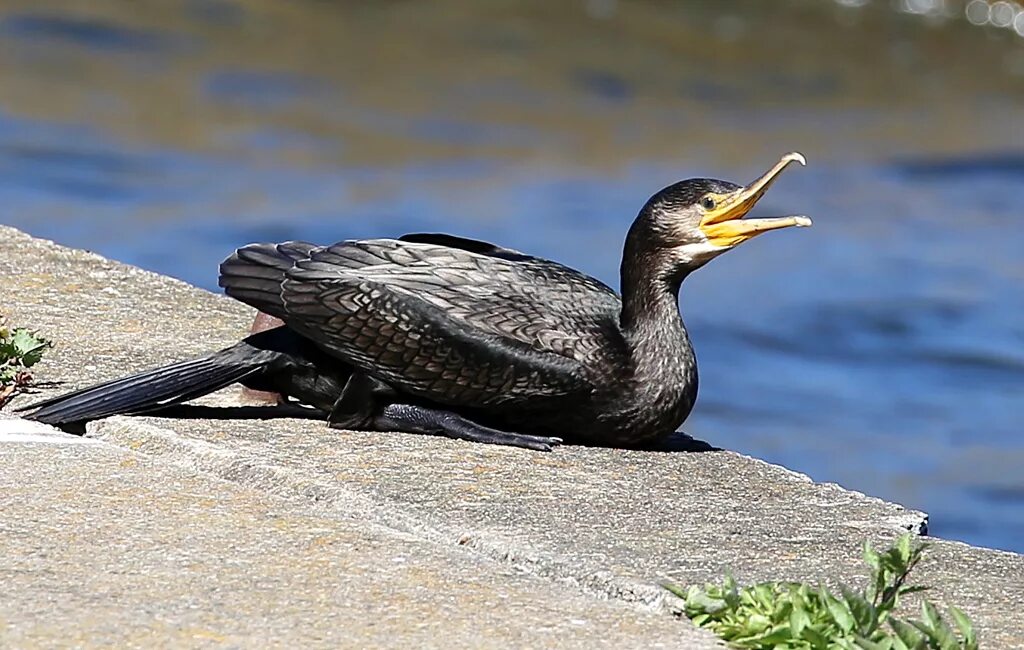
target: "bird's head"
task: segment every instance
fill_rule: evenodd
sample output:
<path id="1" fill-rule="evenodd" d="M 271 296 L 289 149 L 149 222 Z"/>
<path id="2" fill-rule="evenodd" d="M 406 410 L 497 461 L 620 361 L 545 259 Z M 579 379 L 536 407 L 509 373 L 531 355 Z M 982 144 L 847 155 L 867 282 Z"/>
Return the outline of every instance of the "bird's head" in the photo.
<path id="1" fill-rule="evenodd" d="M 744 218 L 783 170 L 792 162 L 807 164 L 800 153 L 788 153 L 756 180 L 745 186 L 714 179 L 688 179 L 664 188 L 649 199 L 632 226 L 627 241 L 660 259 L 664 264 L 663 272 L 680 277 L 745 241 L 763 232 L 794 226 L 803 227 L 811 225 L 811 220 L 804 216 L 791 216 L 749 219 Z"/>

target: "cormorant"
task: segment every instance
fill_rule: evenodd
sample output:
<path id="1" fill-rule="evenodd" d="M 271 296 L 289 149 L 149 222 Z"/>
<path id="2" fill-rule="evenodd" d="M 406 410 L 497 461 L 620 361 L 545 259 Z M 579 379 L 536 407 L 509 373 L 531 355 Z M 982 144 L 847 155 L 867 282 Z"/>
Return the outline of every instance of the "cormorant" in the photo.
<path id="1" fill-rule="evenodd" d="M 484 242 L 439 234 L 414 234 L 395 239 L 352 240 L 324 247 L 302 242 L 250 244 L 239 249 L 221 264 L 219 283 L 230 296 L 283 321 L 286 325 L 250 335 L 236 345 L 210 355 L 114 380 L 32 405 L 31 419 L 58 425 L 83 422 L 116 414 L 138 414 L 185 402 L 237 382 L 255 390 L 275 392 L 320 411 L 334 428 L 412 432 L 547 451 L 563 441 L 622 446 L 647 443 L 669 435 L 688 417 L 697 396 L 697 362 L 677 306 L 680 285 L 690 272 L 763 231 L 812 224 L 806 216 L 743 219 L 783 169 L 791 162 L 806 163 L 799 153 L 790 153 L 747 187 L 712 179 L 689 179 L 664 188 L 648 199 L 627 233 L 621 265 L 621 297 L 605 284 L 563 265 Z"/>

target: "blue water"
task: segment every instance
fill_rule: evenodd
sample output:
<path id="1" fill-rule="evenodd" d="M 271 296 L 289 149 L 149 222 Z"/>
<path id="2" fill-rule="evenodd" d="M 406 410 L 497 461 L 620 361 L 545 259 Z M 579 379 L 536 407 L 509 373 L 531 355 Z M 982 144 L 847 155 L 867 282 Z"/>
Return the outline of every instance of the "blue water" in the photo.
<path id="1" fill-rule="evenodd" d="M 0 11 L 0 222 L 215 290 L 217 263 L 238 245 L 263 239 L 323 241 L 439 230 L 490 240 L 569 263 L 615 286 L 622 237 L 647 196 L 678 178 L 706 174 L 744 183 L 790 149 L 807 154 L 809 167 L 789 170 L 761 204 L 760 214 L 809 214 L 814 228 L 768 234 L 717 260 L 685 282 L 680 303 L 701 362 L 701 397 L 685 430 L 699 438 L 931 513 L 932 534 L 1024 552 L 1024 190 L 1024 41 L 1006 30 L 906 14 L 878 1 L 856 9 L 825 2 L 613 3 L 481 5 L 462 3 L 350 5 L 195 1 L 159 5 L 7 3 Z"/>

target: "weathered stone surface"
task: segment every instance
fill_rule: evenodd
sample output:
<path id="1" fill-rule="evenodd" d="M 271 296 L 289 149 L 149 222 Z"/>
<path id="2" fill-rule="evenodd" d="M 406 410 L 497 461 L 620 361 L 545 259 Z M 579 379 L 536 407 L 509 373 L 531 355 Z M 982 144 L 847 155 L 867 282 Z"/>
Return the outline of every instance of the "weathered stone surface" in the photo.
<path id="1" fill-rule="evenodd" d="M 282 499 L 93 440 L 36 433 L 34 439 L 0 441 L 0 505 L 2 509 L 0 647 L 142 647 L 167 646 L 392 647 L 398 644 L 414 647 L 589 647 L 601 643 L 653 647 L 714 646 L 677 621 L 615 601 L 596 601 L 573 588 L 522 573 L 457 546 L 444 546 L 308 501 Z"/>
<path id="2" fill-rule="evenodd" d="M 727 567 L 743 581 L 772 578 L 857 582 L 862 574 L 858 548 L 865 538 L 884 545 L 904 529 L 920 529 L 922 514 L 831 485 L 812 483 L 802 475 L 726 451 L 640 451 L 563 447 L 550 454 L 401 434 L 332 431 L 316 420 L 258 419 L 269 412 L 253 408 L 222 410 L 238 403 L 238 391 L 230 388 L 177 418 L 112 418 L 89 426 L 90 439 L 131 451 L 149 473 L 184 472 L 198 480 L 225 479 L 225 495 L 240 490 L 283 505 L 290 515 L 313 507 L 316 517 L 342 521 L 358 532 L 395 535 L 428 549 L 441 561 L 479 561 L 480 584 L 488 585 L 508 575 L 526 574 L 551 589 L 605 608 L 608 600 L 633 603 L 635 610 L 671 610 L 674 604 L 656 584 L 663 579 L 685 582 L 718 579 Z M 39 327 L 60 343 L 39 371 L 40 380 L 65 381 L 45 394 L 218 349 L 241 338 L 251 322 L 251 311 L 228 300 L 168 279 L 0 229 L 0 278 L 5 282 L 0 307 L 15 322 Z M 1024 647 L 1024 625 L 1016 610 L 1024 595 L 1024 557 L 937 540 L 919 577 L 936 587 L 931 597 L 962 606 L 980 623 L 988 647 Z M 626 645 L 647 645 L 661 630 L 651 621 L 629 628 L 637 636 Z M 529 628 L 539 620 L 509 611 L 504 624 Z M 665 615 L 661 619 L 693 635 L 688 624 Z M 238 585 L 231 598 L 246 598 L 247 591 Z M 461 623 L 451 620 L 449 628 L 457 639 Z M 522 643 L 551 644 L 525 635 Z M 676 449 L 700 448 L 678 440 Z M 433 600 L 447 598 L 442 584 Z M 78 552 L 90 553 L 88 540 Z"/>

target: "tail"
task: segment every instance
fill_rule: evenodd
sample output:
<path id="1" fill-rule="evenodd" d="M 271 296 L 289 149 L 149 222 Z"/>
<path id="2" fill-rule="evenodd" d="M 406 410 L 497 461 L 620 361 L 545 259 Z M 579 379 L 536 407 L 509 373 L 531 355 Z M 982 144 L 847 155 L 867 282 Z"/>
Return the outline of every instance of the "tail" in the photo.
<path id="1" fill-rule="evenodd" d="M 305 242 L 287 242 L 279 244 L 251 244 L 237 250 L 220 265 L 219 286 L 224 288 L 226 294 L 265 313 L 283 319 L 286 315 L 281 298 L 281 284 L 284 280 L 286 272 L 294 266 L 297 261 L 308 259 L 312 250 L 319 247 Z"/>
<path id="2" fill-rule="evenodd" d="M 180 403 L 197 398 L 259 373 L 278 356 L 276 352 L 258 349 L 245 341 L 207 357 L 181 362 L 103 383 L 30 405 L 17 410 L 37 409 L 27 417 L 43 423 L 54 425 L 82 422 L 120 414 L 137 414 Z"/>

